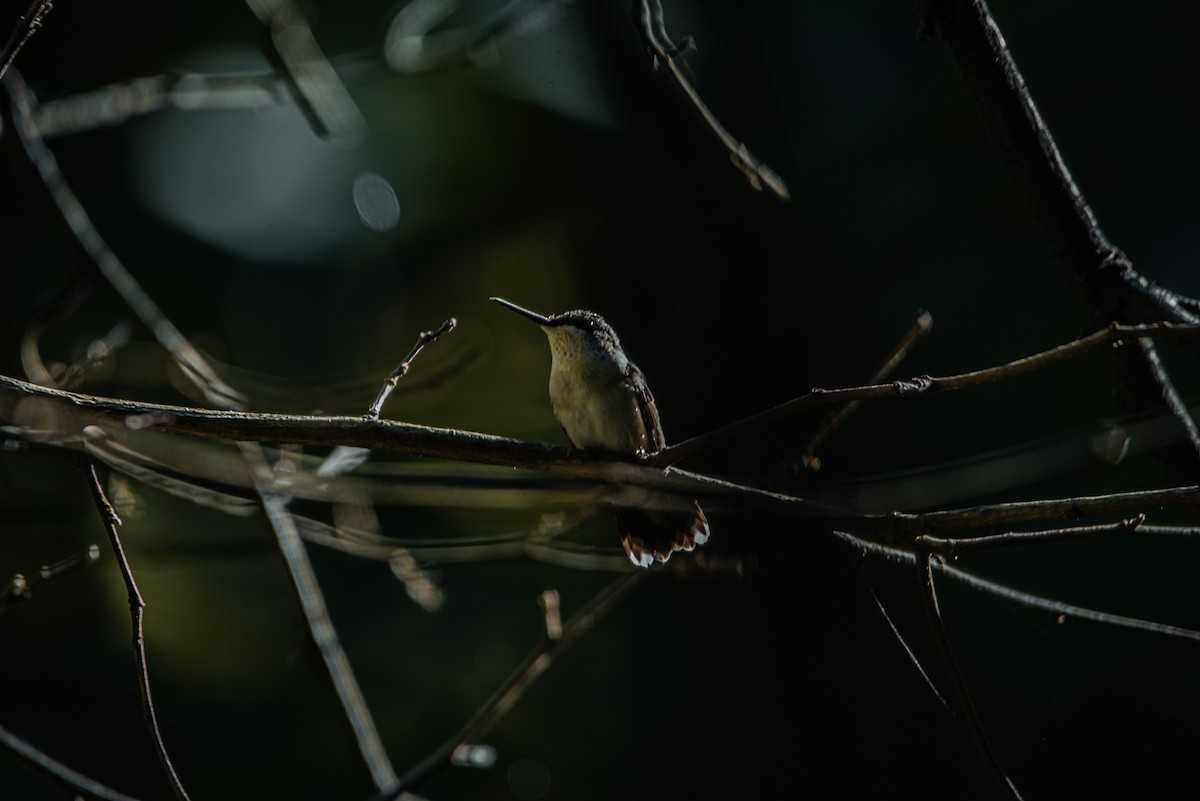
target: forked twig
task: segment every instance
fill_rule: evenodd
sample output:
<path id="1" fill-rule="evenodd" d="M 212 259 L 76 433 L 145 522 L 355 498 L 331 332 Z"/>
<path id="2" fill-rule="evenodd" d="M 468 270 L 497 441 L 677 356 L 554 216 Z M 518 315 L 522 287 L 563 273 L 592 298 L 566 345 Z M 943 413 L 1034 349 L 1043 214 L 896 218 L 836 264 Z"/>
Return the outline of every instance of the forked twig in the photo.
<path id="1" fill-rule="evenodd" d="M 125 555 L 117 528 L 122 522 L 106 496 L 93 463 L 86 457 L 81 457 L 80 465 L 87 479 L 92 498 L 105 528 L 127 590 L 132 630 L 132 642 L 144 715 L 144 722 L 150 734 L 155 751 L 176 797 L 181 801 L 189 801 L 189 797 L 169 757 L 156 716 L 150 683 L 144 639 L 143 622 L 145 603 L 138 588 L 131 568 Z"/>
<path id="2" fill-rule="evenodd" d="M 1102 325 L 1109 321 L 1197 323 L 1197 301 L 1156 285 L 1139 274 L 1128 257 L 1109 240 L 1070 171 L 1033 98 L 986 0 L 922 0 L 918 5 L 918 27 L 920 36 L 928 38 L 934 27 L 942 34 L 980 111 L 997 150 L 1032 209 L 1032 216 L 1094 325 Z M 1194 455 L 1200 456 L 1200 434 L 1151 343 L 1140 343 L 1136 350 L 1110 353 L 1114 393 L 1124 413 L 1138 413 L 1165 401 L 1185 430 Z M 1192 347 L 1192 355 L 1200 357 L 1200 350 Z"/>
<path id="3" fill-rule="evenodd" d="M 980 754 L 989 770 L 1011 800 L 1020 801 L 1022 797 L 1011 779 L 1001 765 L 988 739 L 955 656 L 939 607 L 932 565 L 933 556 L 927 553 L 917 557 L 918 576 L 927 615 L 954 688 L 958 703 Z"/>
<path id="4" fill-rule="evenodd" d="M 935 555 L 930 563 L 933 569 L 973 589 L 990 594 L 1029 608 L 1049 612 L 1065 618 L 1073 618 L 1115 627 L 1173 638 L 1200 642 L 1200 631 L 1101 611 L 1066 603 L 1050 598 L 1010 587 L 1004 584 L 983 578 L 948 563 L 943 557 Z M 911 551 L 870 541 L 841 530 L 833 530 L 833 534 L 841 540 L 865 553 L 876 555 L 901 564 L 918 565 L 918 557 Z"/>
<path id="5" fill-rule="evenodd" d="M 390 395 L 396 388 L 399 382 L 407 373 L 412 363 L 422 350 L 426 346 L 442 335 L 454 329 L 457 324 L 456 318 L 450 317 L 436 330 L 422 332 L 413 347 L 396 368 L 386 378 L 379 392 L 366 413 L 367 419 L 378 419 L 383 406 Z"/>
<path id="6" fill-rule="evenodd" d="M 34 0 L 25 14 L 19 18 L 14 28 L 0 53 L 0 79 L 4 76 L 20 51 L 34 34 L 41 29 L 47 16 L 53 8 L 53 3 L 49 0 Z"/>
<path id="7" fill-rule="evenodd" d="M 745 176 L 752 187 L 757 190 L 767 189 L 781 200 L 790 200 L 786 184 L 773 170 L 753 156 L 745 145 L 730 134 L 704 102 L 678 66 L 677 59 L 695 45 L 689 36 L 678 47 L 667 37 L 663 20 L 663 14 L 659 0 L 633 0 L 633 17 L 635 25 L 651 58 L 653 69 L 664 68 L 727 151 L 733 163 Z"/>
<path id="8" fill-rule="evenodd" d="M 868 376 L 866 384 L 876 384 L 887 379 L 905 358 L 914 345 L 932 329 L 933 319 L 929 312 L 921 311 L 913 324 L 876 370 Z M 830 410 L 817 426 L 802 454 L 800 461 L 803 466 L 815 471 L 820 468 L 820 460 L 816 458 L 816 452 L 845 422 L 860 406 L 861 401 L 849 401 L 843 405 Z"/>
<path id="9" fill-rule="evenodd" d="M 1001 583 L 985 579 L 951 564 L 939 555 L 933 562 L 934 569 L 973 589 L 1032 608 L 1048 612 L 1064 618 L 1073 618 L 1108 626 L 1192 641 L 1200 643 L 1200 631 L 1086 608 L 1009 587 Z"/>
<path id="10" fill-rule="evenodd" d="M 997 366 L 944 377 L 922 376 L 890 383 L 831 390 L 813 389 L 810 393 L 666 448 L 647 460 L 655 465 L 669 465 L 694 455 L 714 442 L 728 439 L 812 407 L 844 402 L 902 397 L 967 388 L 1045 368 L 1079 356 L 1083 353 L 1109 345 L 1121 346 L 1130 340 L 1149 339 L 1166 339 L 1184 341 L 1200 341 L 1200 324 L 1183 324 L 1161 322 L 1139 325 L 1111 324 L 1091 334 L 1048 350 Z"/>

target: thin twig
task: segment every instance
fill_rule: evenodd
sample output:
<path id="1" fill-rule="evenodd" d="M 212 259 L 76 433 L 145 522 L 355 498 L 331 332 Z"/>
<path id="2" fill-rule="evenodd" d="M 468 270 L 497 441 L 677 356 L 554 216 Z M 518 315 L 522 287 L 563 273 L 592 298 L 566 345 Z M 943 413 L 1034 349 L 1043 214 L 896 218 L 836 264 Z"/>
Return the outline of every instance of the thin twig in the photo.
<path id="1" fill-rule="evenodd" d="M 0 52 L 0 79 L 4 76 L 20 51 L 34 34 L 41 29 L 47 16 L 54 6 L 50 0 L 34 0 L 25 14 L 20 17 L 3 48 Z"/>
<path id="2" fill-rule="evenodd" d="M 914 345 L 932 329 L 933 319 L 929 312 L 922 310 L 911 327 L 884 360 L 880 366 L 868 376 L 866 384 L 876 384 L 887 379 L 905 358 Z M 820 469 L 820 460 L 816 458 L 816 452 L 845 422 L 860 406 L 860 401 L 850 401 L 841 406 L 830 410 L 818 425 L 805 448 L 800 459 L 802 465 L 814 471 Z"/>
<path id="3" fill-rule="evenodd" d="M 388 375 L 375 399 L 370 406 L 365 417 L 369 419 L 378 419 L 383 406 L 400 381 L 407 373 L 412 363 L 423 348 L 435 340 L 441 335 L 453 330 L 457 324 L 456 318 L 450 317 L 436 330 L 422 332 L 413 347 L 396 368 Z"/>
<path id="4" fill-rule="evenodd" d="M 1045 520 L 1073 520 L 1082 517 L 1103 514 L 1138 515 L 1142 510 L 1168 506 L 1194 506 L 1200 503 L 1200 485 L 1191 485 L 1161 489 L 1124 492 L 1102 495 L 990 504 L 911 515 L 892 514 L 902 538 L 908 535 L 932 535 L 957 529 Z"/>
<path id="5" fill-rule="evenodd" d="M 26 741 L 0 726 L 0 746 L 57 784 L 72 791 L 76 794 L 104 801 L 137 801 L 137 799 L 114 790 L 62 764 Z"/>
<path id="6" fill-rule="evenodd" d="M 1110 345 L 1119 347 L 1128 341 L 1145 338 L 1200 341 L 1200 324 L 1153 323 L 1141 325 L 1128 325 L 1112 323 L 1101 330 L 1051 349 L 998 366 L 944 377 L 922 376 L 890 383 L 831 390 L 818 389 L 772 408 L 666 448 L 649 459 L 651 463 L 661 465 L 672 464 L 696 454 L 714 442 L 735 437 L 774 421 L 813 407 L 844 402 L 902 397 L 967 388 L 1045 368 L 1076 357 L 1088 351 Z"/>
<path id="7" fill-rule="evenodd" d="M 969 587 L 1024 606 L 1052 613 L 1063 618 L 1073 618 L 1124 629 L 1129 629 L 1163 636 L 1200 642 L 1200 631 L 1091 609 L 1074 605 L 1015 589 L 1003 584 L 983 578 L 946 562 L 942 557 L 935 557 L 934 569 Z"/>
<path id="8" fill-rule="evenodd" d="M 22 574 L 15 574 L 10 581 L 9 586 L 0 590 L 0 615 L 4 614 L 9 606 L 32 600 L 43 587 L 92 565 L 99 559 L 99 548 L 92 544 L 87 550 L 49 565 L 44 565 L 32 579 L 28 579 Z"/>
<path id="9" fill-rule="evenodd" d="M 159 727 L 152 696 L 144 641 L 143 618 L 145 604 L 123 549 L 117 528 L 122 522 L 106 496 L 93 463 L 85 457 L 81 457 L 80 465 L 87 479 L 92 498 L 105 528 L 127 590 L 132 630 L 132 639 L 145 724 L 150 734 L 153 745 L 162 767 L 176 797 L 181 801 L 189 801 L 189 797 L 170 759 Z"/>
<path id="10" fill-rule="evenodd" d="M 766 165 L 753 156 L 745 145 L 730 134 L 707 106 L 679 68 L 677 59 L 694 45 L 690 37 L 686 37 L 682 46 L 676 46 L 666 37 L 659 0 L 633 0 L 633 19 L 651 59 L 653 69 L 664 68 L 727 151 L 733 163 L 745 176 L 752 187 L 757 190 L 767 189 L 781 200 L 789 200 L 790 196 L 784 181 Z"/>
<path id="11" fill-rule="evenodd" d="M 400 785 L 403 791 L 413 789 L 450 764 L 455 753 L 461 746 L 471 745 L 505 715 L 531 685 L 549 668 L 557 654 L 591 627 L 612 605 L 644 575 L 645 571 L 629 571 L 619 577 L 598 594 L 563 624 L 560 638 L 546 636 L 492 696 L 472 717 L 463 728 L 434 752 L 402 777 Z M 399 793 L 378 796 L 371 801 L 399 798 Z"/>
<path id="12" fill-rule="evenodd" d="M 960 708 L 980 754 L 989 770 L 1011 800 L 1020 801 L 1021 795 L 999 761 L 988 739 L 955 656 L 939 607 L 932 565 L 933 556 L 927 553 L 917 559 L 919 581 L 922 591 L 922 596 L 931 629 L 935 635 L 945 665 L 950 675 Z"/>
<path id="13" fill-rule="evenodd" d="M 864 575 L 866 585 L 881 615 L 899 644 L 927 686 L 946 711 L 953 712 L 953 708 L 939 690 L 923 667 L 920 661 L 890 616 L 868 577 Z"/>
<path id="14" fill-rule="evenodd" d="M 1174 638 L 1200 642 L 1200 631 L 1081 607 L 1013 588 L 1007 585 L 983 578 L 950 564 L 942 556 L 935 556 L 931 562 L 932 568 L 969 587 L 1027 607 L 1052 613 L 1063 618 L 1073 618 L 1114 627 Z M 918 556 L 912 551 L 885 545 L 864 539 L 846 531 L 834 530 L 833 535 L 863 552 L 882 557 L 901 564 L 914 565 L 918 564 Z"/>
<path id="15" fill-rule="evenodd" d="M 928 535 L 918 536 L 915 541 L 919 547 L 952 558 L 958 555 L 979 551 L 992 550 L 1016 546 L 1108 536 L 1116 536 L 1135 533 L 1144 534 L 1149 533 L 1140 528 L 1145 519 L 1144 513 L 1115 523 L 1087 526 L 1067 527 L 1035 531 L 1008 532 L 999 534 L 967 538 L 947 538 Z"/>

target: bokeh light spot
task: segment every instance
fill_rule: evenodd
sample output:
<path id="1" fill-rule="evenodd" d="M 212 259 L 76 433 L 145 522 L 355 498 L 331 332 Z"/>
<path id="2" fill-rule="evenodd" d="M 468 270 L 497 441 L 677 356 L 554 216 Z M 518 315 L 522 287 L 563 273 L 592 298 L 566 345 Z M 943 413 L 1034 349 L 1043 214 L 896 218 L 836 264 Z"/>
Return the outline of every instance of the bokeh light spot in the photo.
<path id="1" fill-rule="evenodd" d="M 378 174 L 367 171 L 359 174 L 354 180 L 352 190 L 355 207 L 362 222 L 368 229 L 379 232 L 387 231 L 396 225 L 400 217 L 400 207 L 395 191 L 387 180 Z"/>

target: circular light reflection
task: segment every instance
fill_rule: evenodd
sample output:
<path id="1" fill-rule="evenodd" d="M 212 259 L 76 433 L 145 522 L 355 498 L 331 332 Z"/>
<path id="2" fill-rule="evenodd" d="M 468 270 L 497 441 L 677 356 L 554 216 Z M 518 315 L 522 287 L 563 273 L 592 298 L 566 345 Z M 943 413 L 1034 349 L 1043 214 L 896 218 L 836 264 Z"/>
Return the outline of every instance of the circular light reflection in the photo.
<path id="1" fill-rule="evenodd" d="M 361 221 L 368 229 L 378 232 L 384 232 L 394 227 L 399 220 L 401 212 L 396 193 L 388 181 L 376 173 L 367 171 L 359 174 L 354 180 L 352 190 L 354 204 Z"/>

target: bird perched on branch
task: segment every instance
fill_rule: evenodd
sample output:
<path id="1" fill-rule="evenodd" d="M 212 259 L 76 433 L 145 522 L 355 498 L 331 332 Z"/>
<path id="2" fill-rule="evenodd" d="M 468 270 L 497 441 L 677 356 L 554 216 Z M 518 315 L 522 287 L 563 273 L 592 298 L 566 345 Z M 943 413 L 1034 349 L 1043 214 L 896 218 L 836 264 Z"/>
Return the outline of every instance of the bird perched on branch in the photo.
<path id="1" fill-rule="evenodd" d="M 656 405 L 640 369 L 627 358 L 612 327 L 597 313 L 579 310 L 545 317 L 501 298 L 490 299 L 538 324 L 548 336 L 552 358 L 548 389 L 555 416 L 575 447 L 604 451 L 623 456 L 643 456 L 656 453 L 665 447 L 665 440 Z M 710 534 L 709 524 L 699 504 L 690 500 L 680 509 L 650 509 L 618 505 L 615 509 L 620 538 L 631 561 L 640 568 L 667 561 L 675 551 L 690 551 L 706 542 Z"/>

